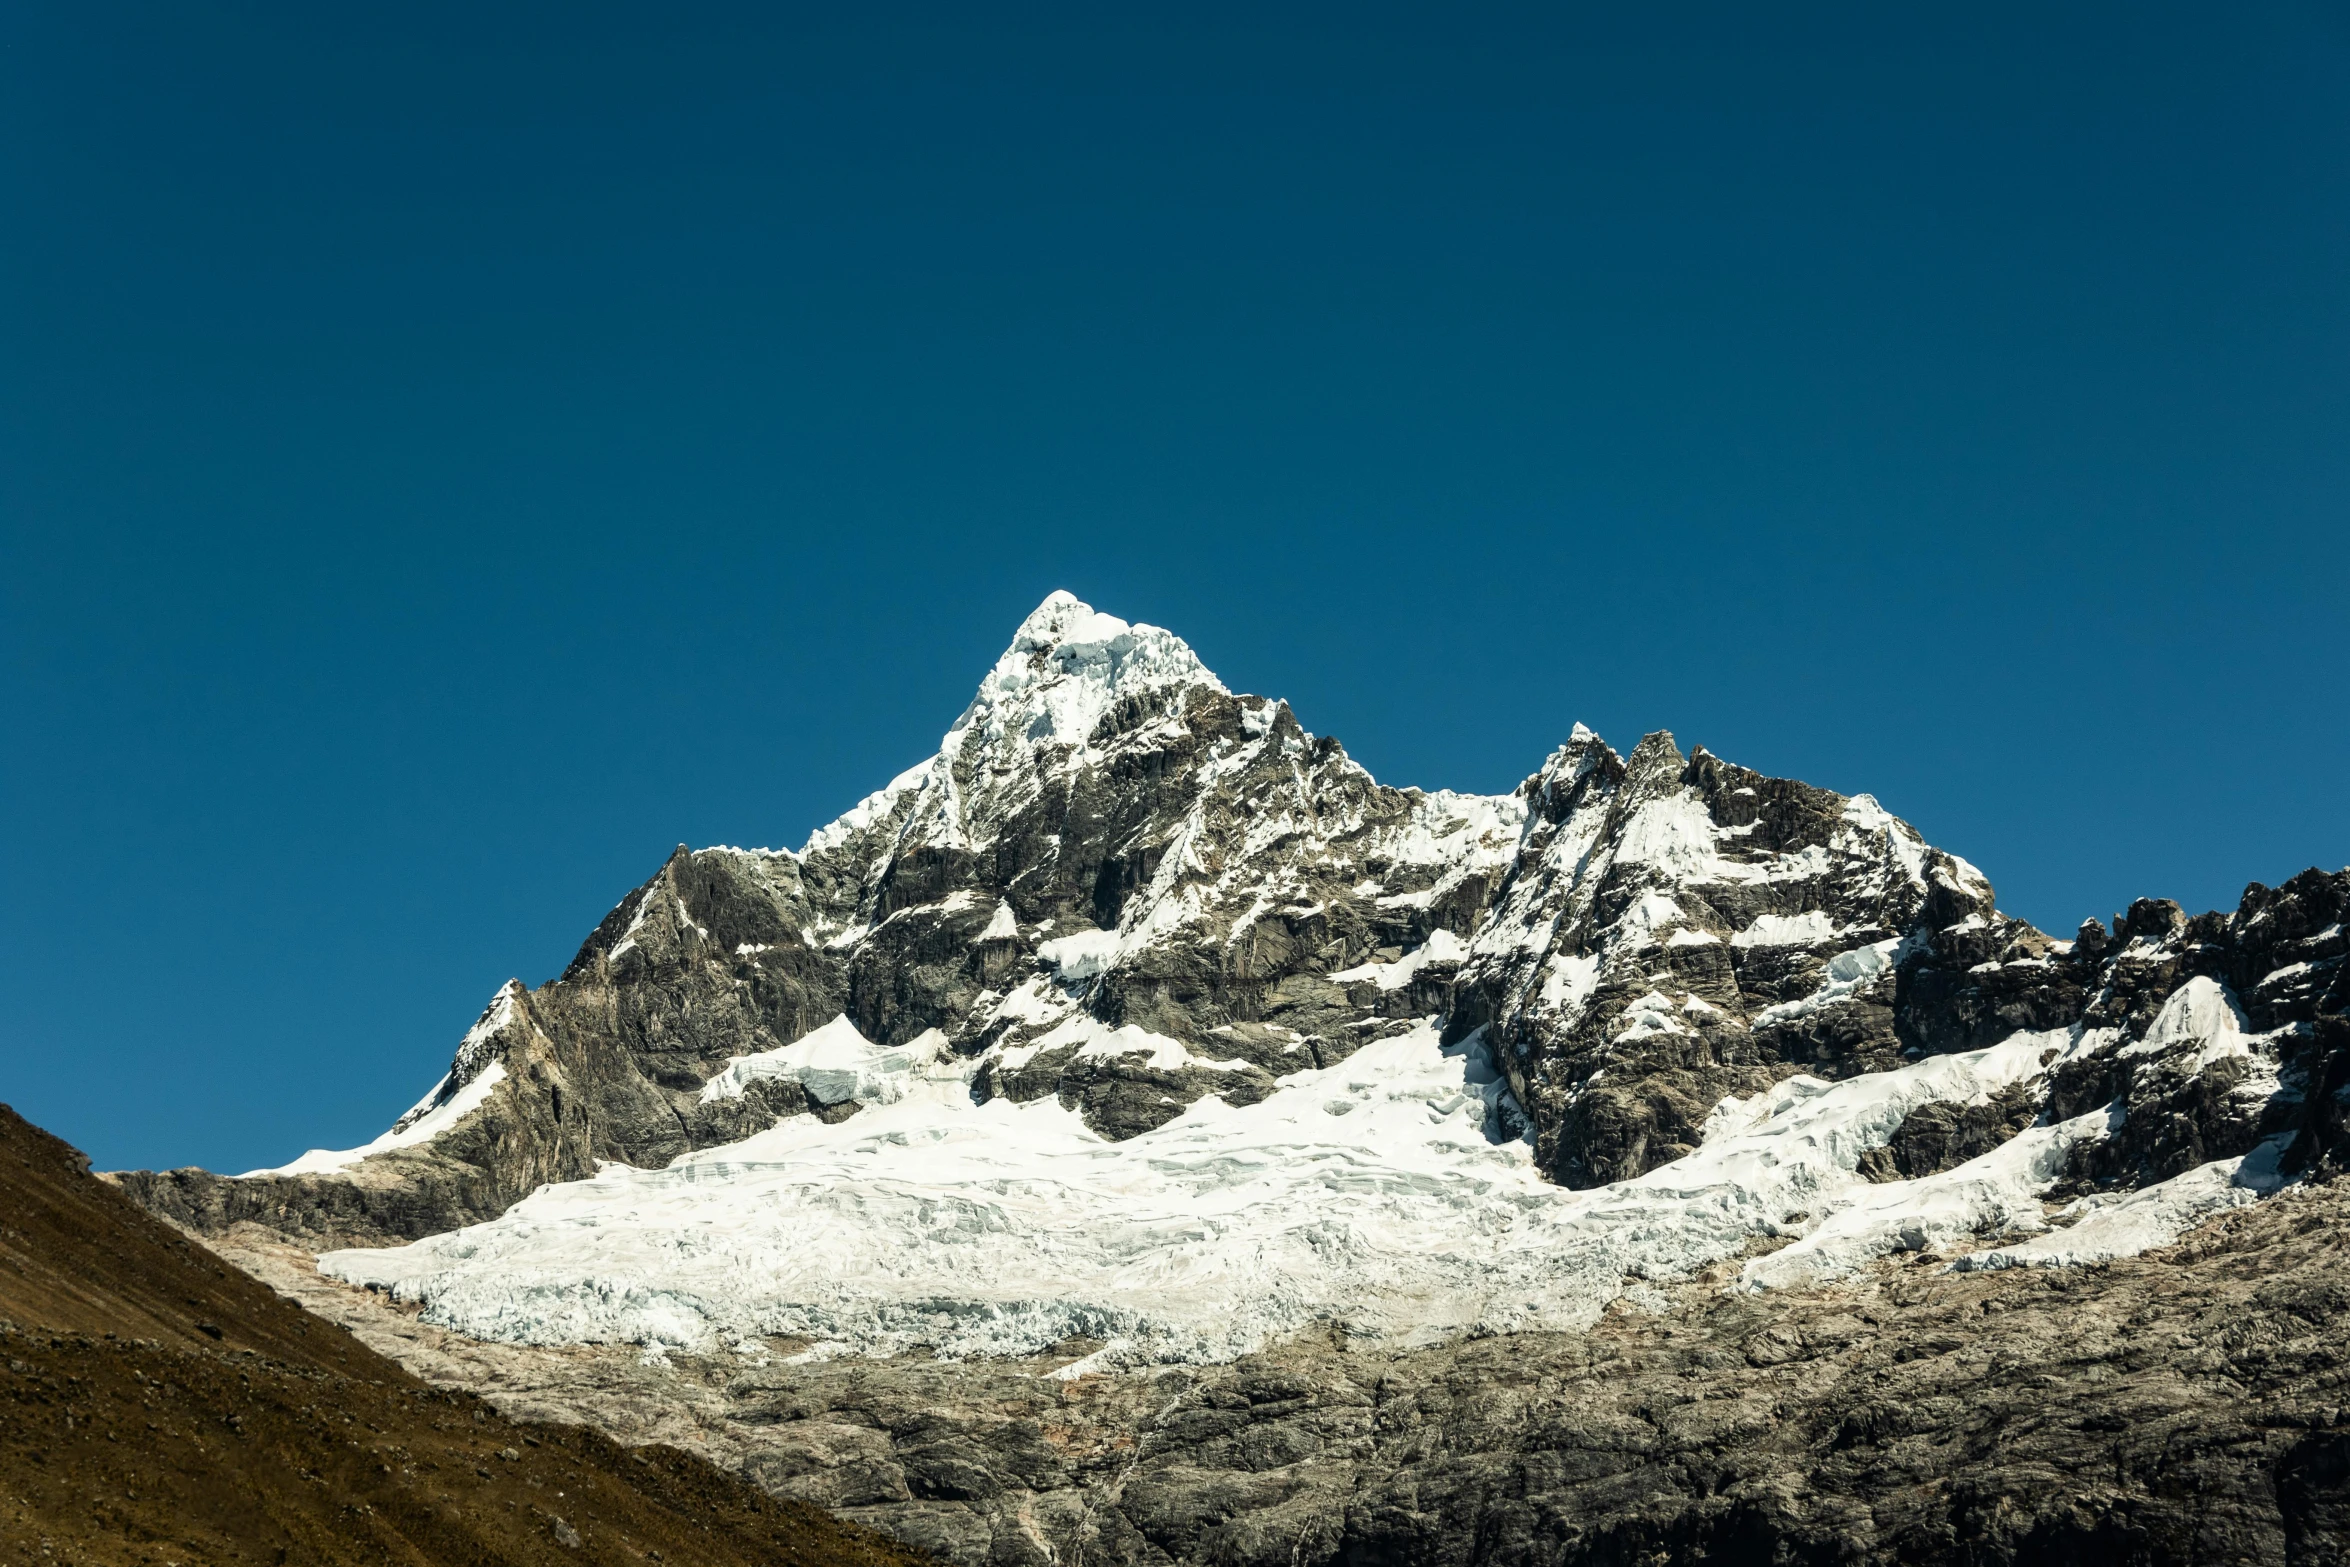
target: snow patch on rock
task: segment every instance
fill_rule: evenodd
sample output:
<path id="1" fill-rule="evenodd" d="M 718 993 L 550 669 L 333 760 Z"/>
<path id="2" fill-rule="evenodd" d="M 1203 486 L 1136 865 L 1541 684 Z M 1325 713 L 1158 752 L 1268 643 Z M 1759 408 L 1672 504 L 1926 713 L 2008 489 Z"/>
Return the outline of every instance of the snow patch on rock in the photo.
<path id="1" fill-rule="evenodd" d="M 1371 962 L 1329 975 L 1330 980 L 1341 983 L 1375 981 L 1382 990 L 1394 990 L 1407 985 L 1428 964 L 1457 963 L 1467 954 L 1467 946 L 1450 930 L 1439 928 L 1421 945 L 1392 962 Z"/>
<path id="2" fill-rule="evenodd" d="M 2086 1265 L 2135 1255 L 2171 1243 L 2190 1228 L 2218 1214 L 2274 1194 L 2288 1183 L 2278 1165 L 2292 1138 L 2288 1136 L 2269 1139 L 2247 1155 L 2207 1163 L 2169 1179 L 2132 1191 L 2086 1197 L 2057 1213 L 2056 1221 L 2070 1223 L 2025 1241 L 1971 1253 L 1952 1264 L 1957 1271 Z"/>
<path id="3" fill-rule="evenodd" d="M 699 1097 L 705 1103 L 740 1097 L 752 1083 L 762 1080 L 785 1080 L 799 1083 L 817 1104 L 832 1105 L 854 1100 L 863 1104 L 890 1103 L 900 1099 L 919 1068 L 938 1054 L 945 1037 L 934 1029 L 897 1048 L 880 1047 L 868 1040 L 842 1015 L 790 1044 L 768 1051 L 730 1058 L 729 1065 L 705 1084 Z"/>
<path id="4" fill-rule="evenodd" d="M 453 1077 L 446 1076 L 389 1130 L 364 1146 L 340 1151 L 313 1149 L 285 1165 L 246 1172 L 241 1178 L 336 1174 L 348 1171 L 370 1156 L 431 1142 L 478 1109 L 507 1074 L 503 1063 L 492 1061 L 469 1081 L 452 1088 Z"/>

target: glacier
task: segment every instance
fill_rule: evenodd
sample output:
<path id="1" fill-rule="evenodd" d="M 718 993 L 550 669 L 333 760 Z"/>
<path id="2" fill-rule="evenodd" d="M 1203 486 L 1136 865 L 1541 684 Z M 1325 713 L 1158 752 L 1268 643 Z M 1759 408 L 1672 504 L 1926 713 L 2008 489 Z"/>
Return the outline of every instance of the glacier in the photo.
<path id="1" fill-rule="evenodd" d="M 1637 1179 L 1577 1192 L 1542 1179 L 1508 1090 L 1479 1039 L 1445 1048 L 1432 1021 L 1367 1045 L 1339 1066 L 1290 1073 L 1267 1100 L 1237 1108 L 1209 1096 L 1159 1129 L 1113 1143 L 1054 1100 L 975 1102 L 972 1062 L 862 1041 L 843 1018 L 808 1036 L 799 1070 L 887 1087 L 846 1123 L 796 1116 L 732 1146 L 690 1154 L 657 1171 L 610 1165 L 593 1178 L 545 1187 L 497 1220 L 397 1248 L 328 1252 L 323 1271 L 422 1305 L 426 1321 L 484 1339 L 533 1344 L 624 1342 L 701 1351 L 783 1337 L 814 1341 L 821 1352 L 885 1355 L 923 1346 L 942 1358 L 1034 1355 L 1073 1337 L 1105 1341 L 1097 1364 L 1229 1360 L 1317 1323 L 1398 1348 L 1487 1333 L 1585 1327 L 1637 1281 L 1686 1278 L 1778 1239 L 1792 1243 L 1743 1263 L 1732 1287 L 1767 1288 L 1830 1281 L 1891 1252 L 1922 1250 L 1987 1231 L 2023 1237 L 2048 1230 L 2038 1199 L 2073 1143 L 2105 1134 L 2104 1115 L 2033 1131 L 1958 1169 L 1906 1183 L 1871 1184 L 1857 1167 L 1919 1103 L 1981 1100 L 2079 1046 L 2077 1037 L 2039 1034 L 1834 1084 L 1802 1076 L 1716 1110 L 1697 1153 Z M 2137 1234 L 2137 1249 L 2171 1238 L 2185 1219 Z"/>
<path id="2" fill-rule="evenodd" d="M 2072 1265 L 2142 1252 L 2289 1179 L 2277 1124 L 2309 1075 L 2310 1013 L 2339 948 L 2339 922 L 2310 935 L 2250 894 L 2237 922 L 2196 926 L 2154 900 L 2064 943 L 1996 911 L 1989 881 L 1878 804 L 1750 772 L 1654 733 L 1623 758 L 1583 726 L 1511 795 L 1388 789 L 1276 701 L 1232 694 L 1178 637 L 1054 594 L 1026 619 L 932 755 L 790 850 L 684 849 L 609 915 L 556 982 L 500 989 L 433 1092 L 375 1144 L 250 1173 L 218 1211 L 319 1216 L 374 1244 L 325 1250 L 322 1270 L 420 1306 L 427 1321 L 488 1340 L 823 1354 L 1023 1356 L 1084 1339 L 1090 1365 L 1228 1361 L 1316 1325 L 1402 1349 L 1471 1335 L 1583 1328 L 1645 1283 L 1699 1279 L 1746 1291 L 1819 1287 L 1901 1254 L 1969 1270 Z M 2290 896 L 2329 909 L 2340 891 L 2322 877 Z M 350 1218 L 373 1201 L 398 1225 L 390 1237 Z"/>

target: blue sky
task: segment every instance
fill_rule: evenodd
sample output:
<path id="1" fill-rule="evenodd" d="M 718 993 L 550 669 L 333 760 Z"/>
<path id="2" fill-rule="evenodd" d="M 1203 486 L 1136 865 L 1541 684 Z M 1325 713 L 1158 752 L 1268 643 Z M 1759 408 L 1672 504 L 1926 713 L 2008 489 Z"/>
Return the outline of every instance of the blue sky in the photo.
<path id="1" fill-rule="evenodd" d="M 1020 617 L 1054 586 L 1183 633 L 1234 687 L 1283 696 L 1388 782 L 1508 789 L 1581 719 L 1624 748 L 1655 727 L 1754 767 L 1876 796 L 1990 874 L 2008 908 L 2060 932 L 2147 893 L 2230 907 L 2246 882 L 2350 861 L 2343 681 L 2350 486 L 2350 26 L 2320 7 L 1806 8 L 1794 19 L 1723 8 L 1186 8 L 400 7 L 145 7 L 27 4 L 0 15 L 0 888 L 0 1096 L 113 1165 L 249 1166 L 369 1137 L 424 1090 L 500 981 L 549 979 L 602 914 L 679 842 L 789 844 L 931 749 Z"/>

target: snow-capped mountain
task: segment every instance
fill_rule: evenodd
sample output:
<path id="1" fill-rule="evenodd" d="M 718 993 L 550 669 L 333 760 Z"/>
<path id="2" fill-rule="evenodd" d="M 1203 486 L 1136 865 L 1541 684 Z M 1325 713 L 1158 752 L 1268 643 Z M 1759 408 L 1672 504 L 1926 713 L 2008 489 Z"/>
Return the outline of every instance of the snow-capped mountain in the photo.
<path id="1" fill-rule="evenodd" d="M 333 1255 L 330 1270 L 425 1300 L 432 1318 L 487 1338 L 704 1343 L 785 1332 L 854 1348 L 1023 1353 L 1078 1333 L 1131 1358 L 1228 1358 L 1319 1320 L 1395 1341 L 1587 1322 L 1628 1284 L 1739 1259 L 1752 1287 L 1835 1278 L 1892 1251 L 1941 1252 L 1962 1268 L 2044 1265 L 2133 1254 L 2334 1157 L 2350 1068 L 2342 923 L 2350 875 L 2311 872 L 2194 921 L 2156 900 L 2060 942 L 1998 912 L 1989 881 L 1875 803 L 1756 774 L 1653 733 L 1624 757 L 1581 727 L 1516 792 L 1492 797 L 1385 787 L 1276 701 L 1230 693 L 1179 638 L 1054 594 L 1027 619 L 933 756 L 791 850 L 680 849 L 605 919 L 556 981 L 500 989 L 434 1090 L 377 1143 L 231 1179 L 192 1171 L 123 1177 L 150 1206 L 207 1229 L 251 1219 L 314 1242 L 417 1245 Z"/>

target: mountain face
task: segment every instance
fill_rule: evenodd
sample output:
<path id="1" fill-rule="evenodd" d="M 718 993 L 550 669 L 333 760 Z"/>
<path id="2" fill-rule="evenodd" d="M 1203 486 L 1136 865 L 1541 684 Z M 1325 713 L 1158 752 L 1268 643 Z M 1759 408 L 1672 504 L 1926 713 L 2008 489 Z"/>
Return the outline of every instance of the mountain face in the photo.
<path id="1" fill-rule="evenodd" d="M 509 981 L 461 1044 L 442 1083 L 378 1144 L 232 1180 L 196 1170 L 124 1177 L 158 1211 L 209 1229 L 248 1219 L 315 1240 L 408 1240 L 496 1216 L 540 1186 L 735 1143 L 790 1116 L 845 1119 L 863 1102 L 796 1071 L 726 1075 L 843 1019 L 874 1046 L 923 1048 L 973 1062 L 972 1098 L 1056 1099 L 1112 1141 L 1156 1129 L 1207 1097 L 1246 1107 L 1294 1070 L 1327 1067 L 1433 1016 L 1447 1044 L 1477 1037 L 1506 1081 L 1495 1130 L 1529 1135 L 1540 1171 L 1566 1187 L 1602 1187 L 1688 1156 L 1717 1107 L 1799 1075 L 1836 1082 L 2032 1032 L 2078 1030 L 2059 1067 L 1980 1102 L 1921 1105 L 1866 1159 L 1870 1175 L 1907 1180 L 1965 1163 L 2036 1121 L 2115 1106 L 2116 1130 L 2078 1149 L 2058 1186 L 2065 1192 L 2150 1185 L 2294 1130 L 2290 1169 L 2329 1157 L 2338 1134 L 2348 872 L 2249 889 L 2238 911 L 2190 919 L 2158 900 L 2059 942 L 1995 910 L 1990 882 L 1874 803 L 1755 773 L 1653 733 L 1625 758 L 1583 728 L 1509 797 L 1386 788 L 1278 702 L 1230 693 L 1179 638 L 1055 595 L 1030 616 L 933 756 L 791 851 L 682 848 L 606 917 L 559 978 L 532 991 Z M 2158 1028 L 2166 1005 L 2198 978 L 2215 988 L 2188 1024 Z"/>
<path id="2" fill-rule="evenodd" d="M 1370 1563 L 2333 1561 L 2350 1545 L 2339 1167 L 2350 1156 L 2349 873 L 2308 872 L 2200 917 L 2153 898 L 2057 940 L 1999 912 L 1985 876 L 1864 797 L 1763 776 L 1653 733 L 1624 755 L 1581 728 L 1514 792 L 1490 797 L 1383 787 L 1278 702 L 1230 693 L 1176 637 L 1055 595 L 1024 623 L 936 753 L 793 850 L 680 849 L 605 918 L 554 982 L 500 989 L 431 1093 L 374 1144 L 236 1178 L 189 1170 L 117 1177 L 137 1198 L 462 1384 L 513 1390 L 619 1434 L 690 1441 L 779 1494 L 827 1505 L 967 1566 Z"/>

